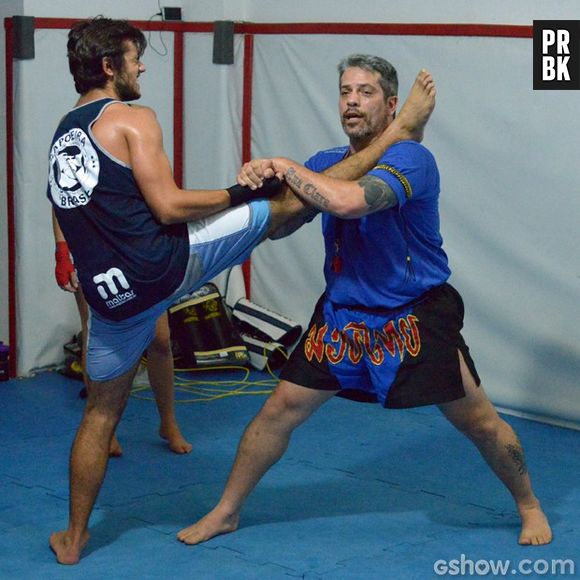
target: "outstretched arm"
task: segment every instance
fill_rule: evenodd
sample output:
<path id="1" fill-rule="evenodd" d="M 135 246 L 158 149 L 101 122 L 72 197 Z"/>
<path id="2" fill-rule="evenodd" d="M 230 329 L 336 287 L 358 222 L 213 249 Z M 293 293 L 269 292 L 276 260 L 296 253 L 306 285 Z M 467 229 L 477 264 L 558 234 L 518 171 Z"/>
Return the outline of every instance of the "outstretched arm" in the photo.
<path id="1" fill-rule="evenodd" d="M 397 202 L 397 197 L 388 184 L 376 177 L 366 175 L 357 181 L 333 178 L 314 172 L 295 162 L 284 158 L 277 158 L 272 160 L 277 170 L 283 172 L 286 182 L 295 194 L 317 209 L 344 219 L 353 219 L 395 206 Z"/>
<path id="2" fill-rule="evenodd" d="M 95 124 L 93 130 L 100 143 L 109 153 L 125 163 L 131 168 L 140 190 L 156 219 L 163 224 L 168 224 L 191 221 L 211 215 L 229 207 L 260 197 L 269 197 L 280 190 L 280 186 L 275 187 L 271 184 L 266 188 L 259 191 L 245 190 L 237 184 L 227 189 L 194 190 L 182 189 L 176 185 L 170 163 L 164 150 L 161 128 L 153 111 L 147 107 L 133 106 L 118 103 L 110 106 Z"/>
<path id="3" fill-rule="evenodd" d="M 230 206 L 230 199 L 226 190 L 183 190 L 176 185 L 170 164 L 163 146 L 162 130 L 152 109 L 131 107 L 130 112 L 125 114 L 124 127 L 134 176 L 144 197 L 152 212 L 161 223 L 167 224 L 190 221 L 208 216 Z"/>

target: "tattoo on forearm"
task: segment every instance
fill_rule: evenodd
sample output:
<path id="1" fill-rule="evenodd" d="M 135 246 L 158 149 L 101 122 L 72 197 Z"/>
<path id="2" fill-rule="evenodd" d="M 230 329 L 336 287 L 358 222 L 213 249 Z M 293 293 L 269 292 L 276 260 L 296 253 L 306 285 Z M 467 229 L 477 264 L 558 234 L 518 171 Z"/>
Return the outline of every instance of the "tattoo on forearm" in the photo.
<path id="1" fill-rule="evenodd" d="M 371 212 L 374 212 L 392 207 L 397 204 L 397 199 L 395 194 L 391 188 L 382 180 L 376 177 L 370 176 L 365 176 L 360 179 L 358 183 L 363 189 L 366 204 Z"/>
<path id="2" fill-rule="evenodd" d="M 510 457 L 516 466 L 520 475 L 525 475 L 527 472 L 527 467 L 525 461 L 523 450 L 518 440 L 517 444 L 507 444 L 506 449 Z"/>
<path id="3" fill-rule="evenodd" d="M 310 183 L 305 183 L 297 174 L 293 168 L 289 168 L 285 176 L 286 181 L 291 187 L 294 190 L 306 197 L 310 198 L 314 205 L 322 209 L 327 209 L 329 205 L 329 200 L 320 193 L 314 184 Z"/>

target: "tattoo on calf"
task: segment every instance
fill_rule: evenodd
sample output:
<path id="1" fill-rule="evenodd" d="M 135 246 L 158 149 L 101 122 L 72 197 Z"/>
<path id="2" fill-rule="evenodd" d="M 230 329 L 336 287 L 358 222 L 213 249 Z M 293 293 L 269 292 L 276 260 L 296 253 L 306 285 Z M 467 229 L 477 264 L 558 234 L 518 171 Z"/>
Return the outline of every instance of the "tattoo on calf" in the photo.
<path id="1" fill-rule="evenodd" d="M 516 444 L 507 444 L 506 449 L 509 455 L 516 466 L 520 475 L 524 475 L 527 473 L 527 469 L 526 465 L 523 451 L 519 442 Z"/>
<path id="2" fill-rule="evenodd" d="M 364 176 L 358 181 L 359 185 L 363 188 L 365 201 L 369 209 L 374 212 L 392 207 L 397 204 L 397 199 L 395 194 L 391 188 L 382 180 L 376 177 L 370 176 Z"/>
<path id="3" fill-rule="evenodd" d="M 319 192 L 314 184 L 310 183 L 305 183 L 297 174 L 293 168 L 289 168 L 285 176 L 286 182 L 292 187 L 301 191 L 306 196 L 310 198 L 316 206 L 322 209 L 328 208 L 330 201 Z"/>

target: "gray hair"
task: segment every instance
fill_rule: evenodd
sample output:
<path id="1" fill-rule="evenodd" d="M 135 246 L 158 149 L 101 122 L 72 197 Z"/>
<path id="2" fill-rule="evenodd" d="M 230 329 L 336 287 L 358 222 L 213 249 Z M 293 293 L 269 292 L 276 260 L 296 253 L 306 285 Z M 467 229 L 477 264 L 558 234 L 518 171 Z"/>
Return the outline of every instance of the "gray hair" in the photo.
<path id="1" fill-rule="evenodd" d="M 339 81 L 347 68 L 356 67 L 380 74 L 379 82 L 384 94 L 385 100 L 389 97 L 398 94 L 398 78 L 396 69 L 392 64 L 383 58 L 371 55 L 361 54 L 351 54 L 340 61 L 338 65 Z"/>

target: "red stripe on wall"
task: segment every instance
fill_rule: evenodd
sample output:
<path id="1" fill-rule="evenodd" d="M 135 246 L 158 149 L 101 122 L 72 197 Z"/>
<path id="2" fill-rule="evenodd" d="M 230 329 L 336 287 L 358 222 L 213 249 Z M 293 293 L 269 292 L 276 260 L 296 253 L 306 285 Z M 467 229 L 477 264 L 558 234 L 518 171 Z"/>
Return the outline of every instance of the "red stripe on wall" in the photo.
<path id="1" fill-rule="evenodd" d="M 244 76 L 243 81 L 242 140 L 242 162 L 248 162 L 251 158 L 251 135 L 252 101 L 253 95 L 252 91 L 253 85 L 253 58 L 254 36 L 249 34 L 244 37 L 244 68 L 243 72 Z"/>
<path id="2" fill-rule="evenodd" d="M 239 31 L 254 34 L 326 34 L 349 35 L 355 34 L 366 35 L 410 35 L 433 36 L 460 36 L 533 38 L 533 26 L 509 25 L 470 24 L 422 24 L 388 23 L 298 23 L 289 24 L 261 23 L 246 23 L 239 25 Z"/>
<path id="3" fill-rule="evenodd" d="M 130 23 L 142 30 L 149 31 L 196 32 L 213 32 L 213 22 L 199 22 L 195 23 L 191 22 L 175 21 L 155 21 L 149 20 L 145 21 L 129 20 Z M 35 18 L 35 29 L 69 29 L 74 23 L 86 19 L 64 18 Z"/>
<path id="4" fill-rule="evenodd" d="M 533 38 L 533 27 L 528 25 L 474 24 L 456 24 L 442 23 L 438 24 L 388 23 L 323 23 L 236 23 L 234 29 L 235 33 L 250 34 L 332 34 L 393 35 L 459 36 L 510 37 Z M 162 30 L 188 32 L 213 32 L 213 22 L 184 22 L 152 21 L 131 21 L 131 23 L 143 30 Z M 35 28 L 58 29 L 68 28 L 80 19 L 62 18 L 35 18 Z"/>
<path id="5" fill-rule="evenodd" d="M 184 168 L 184 158 L 183 111 L 184 83 L 184 37 L 183 32 L 174 32 L 174 85 L 173 106 L 174 110 L 173 127 L 173 151 L 174 165 L 173 169 L 175 182 L 181 189 L 183 186 Z"/>
<path id="6" fill-rule="evenodd" d="M 5 19 L 5 41 L 6 109 L 6 158 L 7 212 L 8 258 L 8 299 L 9 321 L 9 343 L 10 347 L 9 376 L 13 377 L 17 376 L 17 355 L 18 345 L 17 341 L 16 314 L 17 293 L 16 288 L 16 245 L 15 222 L 14 185 L 14 154 L 13 139 L 14 133 L 13 82 L 14 78 L 13 61 L 13 34 L 12 19 Z"/>
<path id="7" fill-rule="evenodd" d="M 251 159 L 251 131 L 252 109 L 253 58 L 253 45 L 254 38 L 252 34 L 247 34 L 244 39 L 244 56 L 243 79 L 242 129 L 242 162 L 245 163 Z M 251 298 L 251 259 L 247 259 L 242 266 L 246 297 Z"/>

